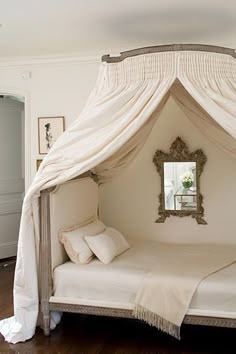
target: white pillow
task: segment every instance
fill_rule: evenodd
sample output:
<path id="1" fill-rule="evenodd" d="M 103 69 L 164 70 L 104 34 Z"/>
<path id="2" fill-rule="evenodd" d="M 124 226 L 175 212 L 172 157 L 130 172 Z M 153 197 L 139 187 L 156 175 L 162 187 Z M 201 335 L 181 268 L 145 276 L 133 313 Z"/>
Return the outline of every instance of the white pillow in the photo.
<path id="1" fill-rule="evenodd" d="M 108 226 L 105 231 L 97 235 L 92 237 L 88 236 L 85 236 L 85 239 L 88 244 L 90 248 L 101 262 L 108 264 L 118 255 L 130 248 L 130 246 L 127 241 L 122 234 L 118 231 Z"/>
<path id="2" fill-rule="evenodd" d="M 72 261 L 77 264 L 85 264 L 90 262 L 94 255 L 90 248 L 88 246 L 84 239 L 85 236 L 91 236 L 99 234 L 105 230 L 105 225 L 97 219 L 96 220 L 88 224 L 78 228 L 65 230 L 60 232 L 59 237 L 60 242 L 64 245 L 66 252 L 71 260 Z"/>

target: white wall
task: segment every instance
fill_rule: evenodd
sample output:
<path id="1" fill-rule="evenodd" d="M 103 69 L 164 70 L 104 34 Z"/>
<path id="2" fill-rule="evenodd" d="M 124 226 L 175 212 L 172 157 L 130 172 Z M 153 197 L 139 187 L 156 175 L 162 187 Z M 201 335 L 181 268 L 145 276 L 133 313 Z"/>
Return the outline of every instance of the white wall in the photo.
<path id="1" fill-rule="evenodd" d="M 24 129 L 23 121 L 24 111 L 24 104 L 15 100 L 4 98 L 0 98 L 0 149 L 1 153 L 0 158 L 0 236 L 0 259 L 12 256 L 16 254 L 17 243 L 22 203 L 22 196 L 24 189 L 24 172 L 22 168 L 23 163 L 22 159 L 22 155 L 24 148 L 22 142 L 22 128 Z"/>
<path id="2" fill-rule="evenodd" d="M 130 237 L 145 238 L 167 242 L 224 243 L 236 243 L 236 210 L 235 206 L 236 198 L 236 164 L 235 160 L 219 150 L 200 133 L 188 120 L 172 99 L 166 105 L 149 138 L 140 154 L 122 174 L 110 183 L 102 186 L 100 190 L 100 214 L 102 219 L 106 224 L 117 228 Z M 189 217 L 184 218 L 170 217 L 162 224 L 155 223 L 158 213 L 158 196 L 160 192 L 160 177 L 156 171 L 152 159 L 157 148 L 168 152 L 171 144 L 177 136 L 182 137 L 192 151 L 201 147 L 206 155 L 208 160 L 201 178 L 201 192 L 204 197 L 205 218 L 208 223 L 208 226 L 198 225 L 195 220 Z"/>
<path id="3" fill-rule="evenodd" d="M 29 63 L 23 62 L 0 63 L 0 94 L 9 92 L 12 94 L 17 93 L 27 97 L 26 104 L 26 134 L 29 124 L 29 134 L 31 141 L 27 137 L 28 145 L 25 150 L 30 152 L 28 156 L 26 153 L 26 165 L 28 157 L 30 159 L 29 170 L 31 171 L 26 171 L 26 179 L 29 174 L 29 183 L 32 181 L 36 171 L 36 159 L 45 157 L 39 154 L 38 149 L 38 117 L 49 116 L 65 116 L 65 123 L 66 129 L 73 120 L 77 118 L 85 103 L 97 78 L 99 63 L 97 59 L 93 60 L 87 59 L 83 61 L 71 58 L 63 60 L 30 60 Z M 29 72 L 32 78 L 24 79 L 23 76 L 27 76 Z"/>
<path id="4" fill-rule="evenodd" d="M 65 126 L 67 127 L 78 116 L 86 101 L 97 77 L 99 64 L 97 59 L 93 60 L 87 59 L 81 62 L 80 60 L 71 58 L 63 60 L 48 60 L 44 58 L 43 60 L 39 59 L 21 62 L 0 62 L 0 94 L 20 95 L 26 97 L 25 112 L 25 133 L 26 139 L 25 146 L 25 164 L 27 168 L 25 176 L 26 184 L 27 188 L 32 181 L 36 172 L 36 159 L 43 158 L 45 155 L 39 155 L 38 148 L 38 117 L 47 116 L 65 116 Z M 19 160 L 19 154 L 22 149 L 18 142 L 19 133 L 21 129 L 22 117 L 16 122 L 9 128 L 10 136 L 5 135 L 6 124 L 10 124 L 10 120 L 1 119 L 0 126 L 0 134 L 9 142 L 12 153 L 6 150 L 6 141 L 0 139 L 1 151 L 0 180 L 0 259 L 11 256 L 16 254 L 16 250 L 22 203 L 21 197 L 21 193 L 24 189 L 24 182 L 21 177 L 24 177 L 24 170 L 20 178 L 16 173 L 24 162 Z M 14 163 L 6 167 L 5 162 L 12 158 L 14 152 Z M 20 146 L 17 148 L 13 147 L 16 142 Z"/>

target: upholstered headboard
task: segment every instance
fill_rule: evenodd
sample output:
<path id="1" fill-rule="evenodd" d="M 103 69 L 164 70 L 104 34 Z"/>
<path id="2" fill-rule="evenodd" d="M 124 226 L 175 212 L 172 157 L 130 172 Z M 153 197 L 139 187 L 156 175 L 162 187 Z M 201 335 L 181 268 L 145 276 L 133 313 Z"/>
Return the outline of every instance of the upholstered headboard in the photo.
<path id="1" fill-rule="evenodd" d="M 87 221 L 97 216 L 98 204 L 98 185 L 89 177 L 88 177 L 78 179 L 69 181 L 56 187 L 54 191 L 50 193 L 50 214 L 51 236 L 52 267 L 52 269 L 66 261 L 68 257 L 65 252 L 64 247 L 60 242 L 58 238 L 58 233 L 60 229 L 70 227 Z"/>

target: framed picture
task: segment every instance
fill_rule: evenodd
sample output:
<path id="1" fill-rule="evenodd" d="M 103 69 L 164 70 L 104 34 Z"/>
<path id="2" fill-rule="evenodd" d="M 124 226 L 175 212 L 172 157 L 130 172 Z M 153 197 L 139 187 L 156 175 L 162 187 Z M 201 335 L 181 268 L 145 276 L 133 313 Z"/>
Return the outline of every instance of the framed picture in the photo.
<path id="1" fill-rule="evenodd" d="M 38 132 L 39 150 L 39 154 L 47 154 L 55 142 L 65 129 L 64 117 L 60 116 L 58 117 L 39 117 L 38 120 Z"/>
<path id="2" fill-rule="evenodd" d="M 36 170 L 38 170 L 40 165 L 43 160 L 41 159 L 37 159 L 36 162 Z"/>

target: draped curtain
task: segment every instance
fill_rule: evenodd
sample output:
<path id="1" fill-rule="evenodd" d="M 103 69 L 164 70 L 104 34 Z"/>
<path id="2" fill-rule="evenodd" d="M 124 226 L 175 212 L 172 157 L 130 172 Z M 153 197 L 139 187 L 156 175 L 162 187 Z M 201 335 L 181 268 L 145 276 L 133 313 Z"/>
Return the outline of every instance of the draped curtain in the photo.
<path id="1" fill-rule="evenodd" d="M 175 101 L 196 128 L 200 130 L 203 135 L 212 142 L 219 148 L 230 155 L 235 158 L 236 156 L 236 140 L 219 125 L 193 98 L 179 82 L 177 82 L 171 87 L 170 92 L 171 96 L 173 97 Z"/>
<path id="2" fill-rule="evenodd" d="M 79 117 L 59 138 L 43 161 L 35 178 L 24 200 L 20 229 L 14 287 L 14 317 L 0 321 L 0 331 L 7 341 L 14 343 L 27 340 L 34 335 L 38 313 L 38 274 L 37 270 L 39 234 L 39 206 L 38 199 L 41 190 L 62 183 L 87 171 L 91 170 L 98 174 L 99 183 L 104 183 L 121 172 L 136 155 L 145 142 L 163 107 L 168 98 L 169 94 L 173 95 L 176 101 L 195 125 L 214 142 L 232 155 L 236 156 L 235 140 L 236 136 L 236 60 L 227 55 L 201 52 L 164 52 L 128 58 L 121 62 L 109 64 L 102 63 L 95 87 L 83 111 Z M 181 84 L 179 89 L 173 84 L 177 78 Z"/>

